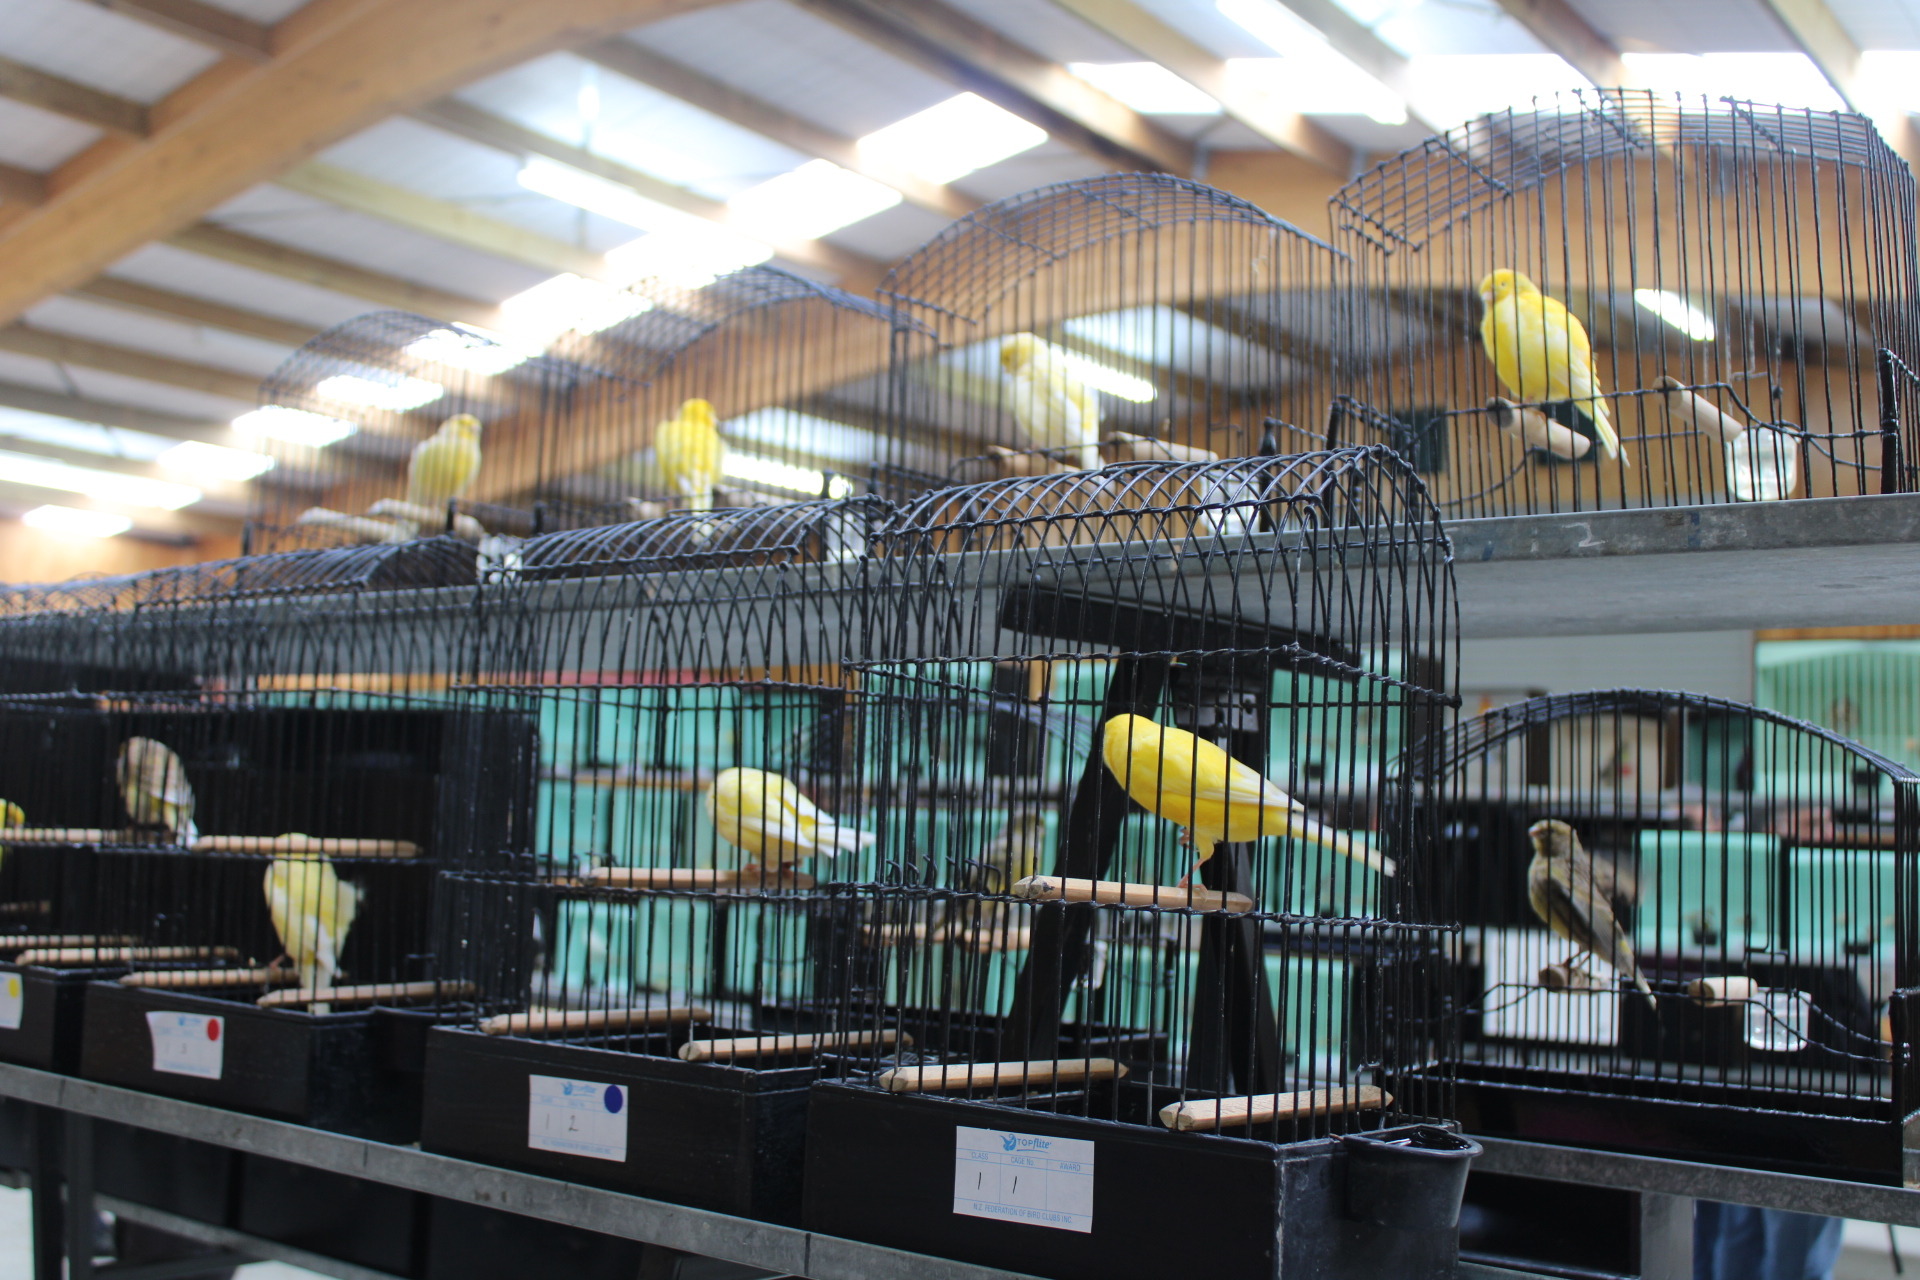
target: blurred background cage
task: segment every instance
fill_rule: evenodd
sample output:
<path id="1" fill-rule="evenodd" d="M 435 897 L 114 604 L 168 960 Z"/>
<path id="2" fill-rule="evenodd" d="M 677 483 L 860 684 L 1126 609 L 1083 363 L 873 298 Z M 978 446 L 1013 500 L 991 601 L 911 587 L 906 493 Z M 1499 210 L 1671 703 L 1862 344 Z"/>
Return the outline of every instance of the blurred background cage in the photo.
<path id="1" fill-rule="evenodd" d="M 396 312 L 371 313 L 307 342 L 262 387 L 262 408 L 246 419 L 288 467 L 330 466 L 342 477 L 315 508 L 264 511 L 256 537 L 284 543 L 381 542 L 443 531 L 472 541 L 596 524 L 622 523 L 671 511 L 845 496 L 869 486 L 873 469 L 897 447 L 882 423 L 893 317 L 889 307 L 761 265 L 691 288 L 649 280 L 621 288 L 563 277 L 503 308 L 501 333 Z"/>
<path id="2" fill-rule="evenodd" d="M 1323 241 L 1272 217 L 1247 201 L 1198 183 L 1158 174 L 1130 172 L 1056 184 L 995 202 L 959 220 L 892 269 L 882 287 L 904 318 L 893 370 L 890 413 L 900 439 L 926 445 L 899 454 L 916 469 L 899 477 L 896 499 L 945 483 L 1083 469 L 1134 460 L 1188 461 L 1256 455 L 1271 418 L 1281 424 L 1271 452 L 1299 452 L 1324 442 L 1346 317 L 1346 258 Z"/>
<path id="3" fill-rule="evenodd" d="M 16 1038 L 0 1029 L 0 1054 L 56 1062 L 92 1078 L 372 1136 L 409 1141 L 417 1130 L 424 1012 L 447 995 L 432 984 L 428 923 L 434 869 L 522 835 L 531 817 L 531 725 L 471 713 L 456 701 L 455 674 L 471 657 L 472 594 L 386 590 L 407 549 L 387 547 L 273 554 L 95 582 L 75 609 L 75 590 L 16 594 L 0 628 L 0 652 L 21 655 L 25 689 L 0 693 L 0 793 L 10 801 L 7 854 L 59 865 L 62 894 L 10 940 L 7 974 L 20 976 L 23 1002 Z"/>
<path id="4" fill-rule="evenodd" d="M 1907 167 L 1863 116 L 1611 88 L 1567 93 L 1460 125 L 1351 181 L 1332 202 L 1337 243 L 1354 257 L 1356 394 L 1390 415 L 1417 443 L 1410 453 L 1448 517 L 1907 492 L 1916 487 L 1915 187 Z"/>
<path id="5" fill-rule="evenodd" d="M 1448 545 L 1418 478 L 1385 446 L 1211 463 L 1132 462 L 1075 474 L 1003 479 L 929 493 L 900 513 L 876 551 L 882 637 L 861 681 L 877 881 L 832 886 L 852 956 L 839 1023 L 848 1032 L 897 1036 L 883 1053 L 840 1056 L 811 1104 L 805 1224 L 815 1230 L 1050 1276 L 1150 1277 L 1193 1268 L 1228 1277 L 1449 1275 L 1468 1144 L 1450 1133 L 1441 966 L 1455 939 L 1427 897 L 1432 836 L 1397 791 L 1390 763 L 1452 705 L 1455 621 Z M 1234 1232 L 1168 1231 L 1170 1222 L 1236 1221 Z M 1255 771 L 1306 808 L 1261 801 Z M 1224 784 L 1229 755 L 1243 775 L 1235 802 Z"/>
<path id="6" fill-rule="evenodd" d="M 519 574 L 496 588 L 486 618 L 484 676 L 467 691 L 476 702 L 538 725 L 539 779 L 532 841 L 493 850 L 483 866 L 445 876 L 437 924 L 448 985 L 476 991 L 475 1016 L 430 1035 L 428 1106 L 422 1141 L 428 1149 L 721 1211 L 783 1221 L 797 1217 L 807 1090 L 817 1075 L 834 950 L 815 936 L 825 925 L 823 882 L 873 879 L 871 837 L 860 830 L 868 780 L 852 764 L 864 747 L 856 657 L 869 635 L 865 548 L 888 507 L 865 496 L 767 507 L 726 508 L 546 534 L 524 544 Z"/>
<path id="7" fill-rule="evenodd" d="M 1817 726 L 1771 711 L 1705 695 L 1612 689 L 1528 699 L 1461 722 L 1427 755 L 1418 798 L 1445 834 L 1441 860 L 1466 930 L 1455 971 L 1464 1050 L 1457 1074 L 1462 1121 L 1474 1133 L 1601 1146 L 1695 1160 L 1896 1184 L 1913 1180 L 1908 1121 L 1916 1105 L 1913 1057 L 1917 826 L 1915 772 L 1908 766 Z"/>

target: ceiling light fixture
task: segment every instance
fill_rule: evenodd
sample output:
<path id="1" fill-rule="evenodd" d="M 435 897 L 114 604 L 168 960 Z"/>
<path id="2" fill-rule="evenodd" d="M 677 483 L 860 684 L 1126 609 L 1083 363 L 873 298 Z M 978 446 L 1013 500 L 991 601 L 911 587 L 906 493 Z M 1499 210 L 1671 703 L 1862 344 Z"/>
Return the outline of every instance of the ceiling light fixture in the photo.
<path id="1" fill-rule="evenodd" d="M 1216 11 L 1280 54 L 1285 67 L 1259 71 L 1256 64 L 1270 60 L 1230 60 L 1228 69 L 1232 78 L 1245 84 L 1248 92 L 1266 95 L 1301 113 L 1360 114 L 1386 125 L 1405 124 L 1407 117 L 1406 102 L 1401 95 L 1332 47 L 1322 33 L 1274 0 L 1216 0 Z"/>
<path id="2" fill-rule="evenodd" d="M 761 456 L 728 450 L 723 463 L 723 474 L 764 486 L 811 495 L 819 495 L 824 485 L 828 490 L 826 497 L 837 498 L 851 496 L 853 489 L 851 481 L 842 476 L 834 476 L 830 484 L 825 472 L 794 466 Z"/>
<path id="3" fill-rule="evenodd" d="M 126 533 L 134 522 L 128 517 L 116 513 L 79 509 L 55 505 L 45 505 L 25 512 L 20 518 L 22 523 L 43 531 L 64 536 L 106 538 Z"/>
<path id="4" fill-rule="evenodd" d="M 621 184 L 552 160 L 537 156 L 528 159 L 516 178 L 523 188 L 643 230 L 651 230 L 684 215 Z"/>
<path id="5" fill-rule="evenodd" d="M 1152 114 L 1219 115 L 1222 109 L 1216 100 L 1158 63 L 1149 62 L 1096 63 L 1074 62 L 1068 64 L 1068 71 L 1138 112 Z"/>
<path id="6" fill-rule="evenodd" d="M 177 444 L 159 457 L 158 463 L 169 470 L 190 475 L 200 475 L 228 481 L 245 481 L 272 469 L 277 460 L 264 454 L 197 441 L 186 441 Z"/>
<path id="7" fill-rule="evenodd" d="M 200 501 L 204 495 L 201 490 L 188 485 L 77 466 L 24 454 L 0 451 L 0 472 L 9 482 L 81 494 L 102 501 L 133 506 L 178 509 Z"/>
<path id="8" fill-rule="evenodd" d="M 1695 341 L 1712 341 L 1717 335 L 1716 327 L 1710 316 L 1680 295 L 1667 290 L 1640 288 L 1633 291 L 1634 300 L 1637 305 Z"/>
<path id="9" fill-rule="evenodd" d="M 815 239 L 902 203 L 902 194 L 893 188 L 822 159 L 815 159 L 739 194 L 727 202 L 731 221 L 778 236 Z"/>
<path id="10" fill-rule="evenodd" d="M 348 420 L 282 405 L 270 405 L 247 412 L 232 420 L 231 426 L 239 435 L 258 438 L 262 437 L 309 448 L 323 448 L 356 433 L 359 425 Z"/>
<path id="11" fill-rule="evenodd" d="M 1705 99 L 1709 109 L 1721 109 L 1719 99 L 1725 97 L 1793 108 L 1833 111 L 1846 110 L 1846 104 L 1811 59 L 1801 52 L 1772 52 L 1768 53 L 1740 53 L 1676 54 L 1624 53 L 1623 60 L 1638 86 Z"/>
<path id="12" fill-rule="evenodd" d="M 450 328 L 436 329 L 408 345 L 404 350 L 415 358 L 445 365 L 484 376 L 497 376 L 524 363 L 539 353 L 535 350 L 513 344 L 471 326 L 456 324 Z"/>
<path id="13" fill-rule="evenodd" d="M 947 183 L 1040 145 L 1049 138 L 1044 130 L 968 91 L 861 138 L 857 144 L 864 155 L 912 173 L 930 182 Z"/>
<path id="14" fill-rule="evenodd" d="M 438 400 L 446 393 L 441 384 L 387 371 L 378 371 L 372 376 L 341 374 L 328 377 L 316 384 L 315 393 L 325 399 L 395 412 L 407 412 Z"/>

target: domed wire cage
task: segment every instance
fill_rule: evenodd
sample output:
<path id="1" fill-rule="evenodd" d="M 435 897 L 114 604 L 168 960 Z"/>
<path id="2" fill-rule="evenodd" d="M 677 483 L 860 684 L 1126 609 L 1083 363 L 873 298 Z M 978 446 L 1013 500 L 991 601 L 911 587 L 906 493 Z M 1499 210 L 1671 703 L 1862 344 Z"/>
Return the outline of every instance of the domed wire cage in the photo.
<path id="1" fill-rule="evenodd" d="M 1710 696 L 1636 689 L 1533 697 L 1464 721 L 1422 748 L 1412 797 L 1443 836 L 1437 865 L 1466 929 L 1453 967 L 1463 1043 L 1457 1075 L 1463 1118 L 1476 1133 L 1609 1146 L 1672 1157 L 1898 1184 L 1911 1160 L 1903 1132 L 1916 1104 L 1913 1056 L 1919 773 L 1830 731 L 1776 712 Z"/>
<path id="2" fill-rule="evenodd" d="M 21 981 L 31 1016 L 0 1032 L 0 1058 L 79 1071 L 93 1078 L 373 1136 L 410 1140 L 418 1121 L 418 1082 L 378 1058 L 379 1027 L 427 1017 L 411 1009 L 444 1000 L 429 963 L 429 903 L 436 870 L 524 836 L 531 810 L 531 724 L 465 707 L 457 685 L 472 659 L 476 583 L 461 591 L 413 591 L 389 574 L 402 547 L 262 555 L 36 593 L 16 592 L 0 622 L 0 665 L 10 673 L 0 701 L 0 795 L 19 808 L 1 830 L 0 901 L 27 905 L 23 915 L 0 909 L 0 958 Z M 17 892 L 12 877 L 53 867 L 46 896 Z"/>
<path id="3" fill-rule="evenodd" d="M 1445 515 L 1457 517 L 1903 492 L 1916 487 L 1916 376 L 1914 182 L 1906 166 L 1862 116 L 1631 90 L 1572 91 L 1462 125 L 1361 174 L 1334 198 L 1335 242 L 1353 257 L 1355 378 L 1360 398 L 1390 414 Z M 1620 440 L 1618 459 L 1599 437 L 1602 416 Z M 1490 316 L 1503 372 L 1483 345 Z"/>
<path id="4" fill-rule="evenodd" d="M 1451 1116 L 1441 958 L 1457 943 L 1428 893 L 1433 835 L 1394 793 L 1393 760 L 1452 705 L 1455 621 L 1449 545 L 1419 480 L 1389 448 L 1375 447 L 1216 463 L 1134 462 L 1076 474 L 1010 478 L 933 492 L 906 506 L 875 547 L 880 644 L 861 675 L 877 880 L 838 886 L 852 960 L 839 1023 L 848 1032 L 897 1034 L 893 1053 L 840 1059 L 811 1104 L 806 1225 L 817 1230 L 1049 1274 L 1168 1275 L 1180 1267 L 1163 1224 L 1235 1199 L 1246 1215 L 1207 1245 L 1209 1271 L 1230 1276 L 1440 1275 L 1452 1265 L 1451 1220 L 1398 1223 L 1405 1231 L 1345 1233 L 1340 1208 L 1272 1181 L 1283 1159 L 1315 1160 L 1336 1185 L 1356 1135 L 1442 1123 Z M 1203 754 L 1224 752 L 1305 806 L 1296 813 L 1187 778 Z M 1006 1152 L 1055 1151 L 1049 1160 L 1007 1163 Z M 1455 1142 L 1433 1127 L 1421 1141 Z"/>
<path id="5" fill-rule="evenodd" d="M 862 709 L 854 658 L 869 640 L 866 547 L 887 506 L 867 497 L 670 515 L 632 524 L 554 532 L 526 542 L 520 572 L 489 589 L 482 677 L 467 692 L 479 704 L 530 718 L 539 728 L 539 778 L 533 839 L 443 881 L 438 930 L 446 979 L 478 993 L 474 1014 L 431 1038 L 424 1142 L 428 1149 L 735 1213 L 786 1220 L 796 1217 L 806 1092 L 817 1073 L 833 950 L 819 940 L 829 879 L 871 879 L 865 779 L 851 767 Z M 813 817 L 795 817 L 777 838 L 782 796 Z"/>
<path id="6" fill-rule="evenodd" d="M 753 267 L 691 290 L 650 280 L 598 295 L 558 338 L 528 331 L 540 317 L 503 309 L 507 336 L 400 313 L 376 313 L 332 329 L 305 345 L 264 385 L 261 429 L 299 436 L 335 421 L 355 432 L 322 449 L 280 446 L 284 464 L 312 468 L 335 464 L 340 477 L 316 508 L 262 513 L 268 527 L 297 523 L 299 540 L 381 541 L 441 530 L 476 540 L 484 533 L 527 534 L 588 524 L 622 523 L 662 511 L 845 495 L 866 484 L 872 467 L 895 447 L 882 426 L 886 367 L 895 319 L 889 308 L 771 267 Z M 454 414 L 470 414 L 480 422 L 481 465 L 461 494 L 420 511 L 406 499 L 408 457 L 417 445 Z M 693 401 L 706 401 L 728 450 L 719 474 L 687 481 L 654 450 L 655 432 Z"/>
<path id="7" fill-rule="evenodd" d="M 903 332 L 894 360 L 891 410 L 899 437 L 927 443 L 892 495 L 899 498 L 941 484 L 1089 468 L 1117 461 L 1257 455 L 1274 419 L 1269 453 L 1295 452 L 1323 444 L 1346 322 L 1346 258 L 1326 243 L 1223 191 L 1164 175 L 1131 172 L 1060 183 L 998 201 L 962 218 L 892 269 L 881 288 L 905 316 L 923 322 L 926 332 Z M 1378 438 L 1352 432 L 1348 444 Z"/>

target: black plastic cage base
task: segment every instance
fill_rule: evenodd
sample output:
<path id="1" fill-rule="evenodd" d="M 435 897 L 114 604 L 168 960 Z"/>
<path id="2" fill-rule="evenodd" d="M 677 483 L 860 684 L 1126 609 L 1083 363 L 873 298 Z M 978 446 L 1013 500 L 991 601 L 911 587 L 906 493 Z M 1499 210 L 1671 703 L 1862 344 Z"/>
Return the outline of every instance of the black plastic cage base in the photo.
<path id="1" fill-rule="evenodd" d="M 404 1074 L 383 1066 L 377 1052 L 373 1010 L 319 1014 L 282 1009 L 263 1009 L 233 1001 L 96 982 L 87 989 L 80 1073 L 85 1078 L 381 1141 L 409 1142 L 418 1137 L 421 1099 Z M 155 1070 L 155 1036 L 148 1014 L 179 1014 L 219 1020 L 217 1034 L 222 1042 L 216 1077 Z"/>
<path id="2" fill-rule="evenodd" d="M 0 963 L 0 996 L 18 1019 L 17 1025 L 7 1026 L 14 1018 L 0 1018 L 0 1060 L 68 1075 L 78 1070 L 80 1061 L 86 987 L 91 981 L 118 976 L 117 970 L 95 968 L 70 970 Z M 4 988 L 17 982 L 18 995 L 9 995 Z"/>
<path id="3" fill-rule="evenodd" d="M 1340 1138 L 1328 1137 L 1284 1144 L 1158 1128 L 950 1098 L 884 1093 L 871 1088 L 824 1083 L 816 1086 L 809 1113 L 804 1226 L 812 1230 L 1060 1280 L 1151 1280 L 1202 1274 L 1218 1280 L 1440 1280 L 1454 1273 L 1457 1212 L 1464 1168 L 1454 1170 L 1450 1211 L 1434 1214 L 1419 1231 L 1363 1220 L 1369 1192 L 1349 1177 L 1358 1163 Z M 981 1143 L 980 1130 L 1007 1153 L 991 1210 L 970 1194 L 995 1175 L 962 1153 L 963 1142 Z M 1057 1182 L 1081 1171 L 1056 1167 L 1091 1159 L 1090 1213 L 1076 1213 L 1075 1193 Z M 1051 1157 L 1045 1198 L 1017 1181 Z M 1422 1200 L 1403 1183 L 1394 1199 Z"/>
<path id="4" fill-rule="evenodd" d="M 607 1040 L 542 1041 L 439 1028 L 429 1031 L 422 1147 L 426 1150 L 668 1201 L 776 1222 L 797 1219 L 809 1087 L 819 1074 L 811 1063 L 762 1068 L 681 1060 L 673 1055 L 675 1036 L 617 1036 L 618 1049 L 603 1047 Z M 533 1148 L 532 1076 L 599 1085 L 625 1114 L 623 1159 Z M 746 1031 L 703 1028 L 699 1034 L 720 1037 L 752 1034 Z"/>

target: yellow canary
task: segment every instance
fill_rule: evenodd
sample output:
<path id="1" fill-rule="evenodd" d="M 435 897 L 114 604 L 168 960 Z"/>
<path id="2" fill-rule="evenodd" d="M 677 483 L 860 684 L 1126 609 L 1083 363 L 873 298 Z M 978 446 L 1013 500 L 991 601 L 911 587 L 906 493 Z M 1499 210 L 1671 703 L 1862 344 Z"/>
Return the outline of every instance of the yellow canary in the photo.
<path id="1" fill-rule="evenodd" d="M 1503 268 L 1489 273 L 1478 286 L 1484 309 L 1481 325 L 1482 342 L 1501 382 L 1520 400 L 1538 404 L 1567 400 L 1592 420 L 1601 443 L 1611 457 L 1621 457 L 1620 444 L 1594 370 L 1590 339 L 1582 324 L 1559 301 L 1543 295 L 1531 279 L 1516 271 Z"/>
<path id="2" fill-rule="evenodd" d="M 1555 934 L 1577 945 L 1580 953 L 1590 953 L 1628 977 L 1657 1011 L 1657 1002 L 1639 967 L 1628 936 L 1616 919 L 1609 896 L 1596 873 L 1596 862 L 1568 823 L 1552 819 L 1535 822 L 1527 832 L 1535 853 L 1528 867 L 1529 902 L 1536 914 Z"/>
<path id="3" fill-rule="evenodd" d="M 735 767 L 720 771 L 704 795 L 705 806 L 721 837 L 753 859 L 745 869 L 754 870 L 770 862 L 783 870 L 813 856 L 859 850 L 874 840 L 873 834 L 844 825 L 812 804 L 793 782 L 778 773 L 751 768 Z"/>
<path id="4" fill-rule="evenodd" d="M 315 858 L 275 858 L 266 870 L 263 886 L 272 923 L 286 953 L 298 971 L 300 986 L 308 990 L 333 986 L 339 966 L 339 957 L 361 904 L 362 888 L 340 880 L 329 861 Z M 324 1005 L 314 1005 L 314 1012 L 326 1012 Z"/>
<path id="5" fill-rule="evenodd" d="M 966 891 L 1006 895 L 1017 881 L 1039 874 L 1047 842 L 1046 823 L 1040 815 L 1031 813 L 1012 817 L 976 858 L 968 860 L 958 887 Z"/>
<path id="6" fill-rule="evenodd" d="M 1018 333 L 1002 339 L 999 354 L 1007 381 L 1010 411 L 1033 445 L 1040 448 L 1069 450 L 1075 463 L 1084 470 L 1100 467 L 1098 451 L 1099 406 L 1096 391 L 1070 375 L 1071 357 L 1067 353 L 1030 333 Z"/>
<path id="7" fill-rule="evenodd" d="M 26 815 L 19 805 L 9 801 L 0 800 L 0 829 L 25 827 L 26 823 Z M 0 859 L 4 858 L 5 846 L 0 843 Z"/>
<path id="8" fill-rule="evenodd" d="M 1103 730 L 1103 759 L 1108 769 L 1138 805 L 1184 828 L 1201 864 L 1211 857 L 1219 841 L 1243 842 L 1283 834 L 1320 845 L 1383 874 L 1394 875 L 1394 864 L 1361 837 L 1325 826 L 1304 815 L 1304 807 L 1254 769 L 1234 759 L 1221 747 L 1180 729 L 1164 727 L 1136 714 L 1110 718 Z"/>
<path id="9" fill-rule="evenodd" d="M 482 425 L 475 416 L 461 412 L 444 420 L 434 434 L 416 446 L 410 458 L 407 482 L 407 502 L 421 507 L 436 508 L 462 496 L 478 474 L 482 461 L 480 438 Z"/>
<path id="10" fill-rule="evenodd" d="M 171 749 L 156 740 L 138 736 L 127 739 L 119 749 L 116 767 L 117 783 L 128 815 L 135 827 L 161 827 L 171 833 L 182 847 L 191 847 L 199 835 L 194 820 L 195 799 L 183 763 Z"/>
<path id="11" fill-rule="evenodd" d="M 721 477 L 725 456 L 725 444 L 717 430 L 714 407 L 707 400 L 696 398 L 684 401 L 675 417 L 659 424 L 654 434 L 654 447 L 660 471 L 672 489 L 685 497 L 688 511 L 705 511 L 713 509 L 713 490 Z"/>

